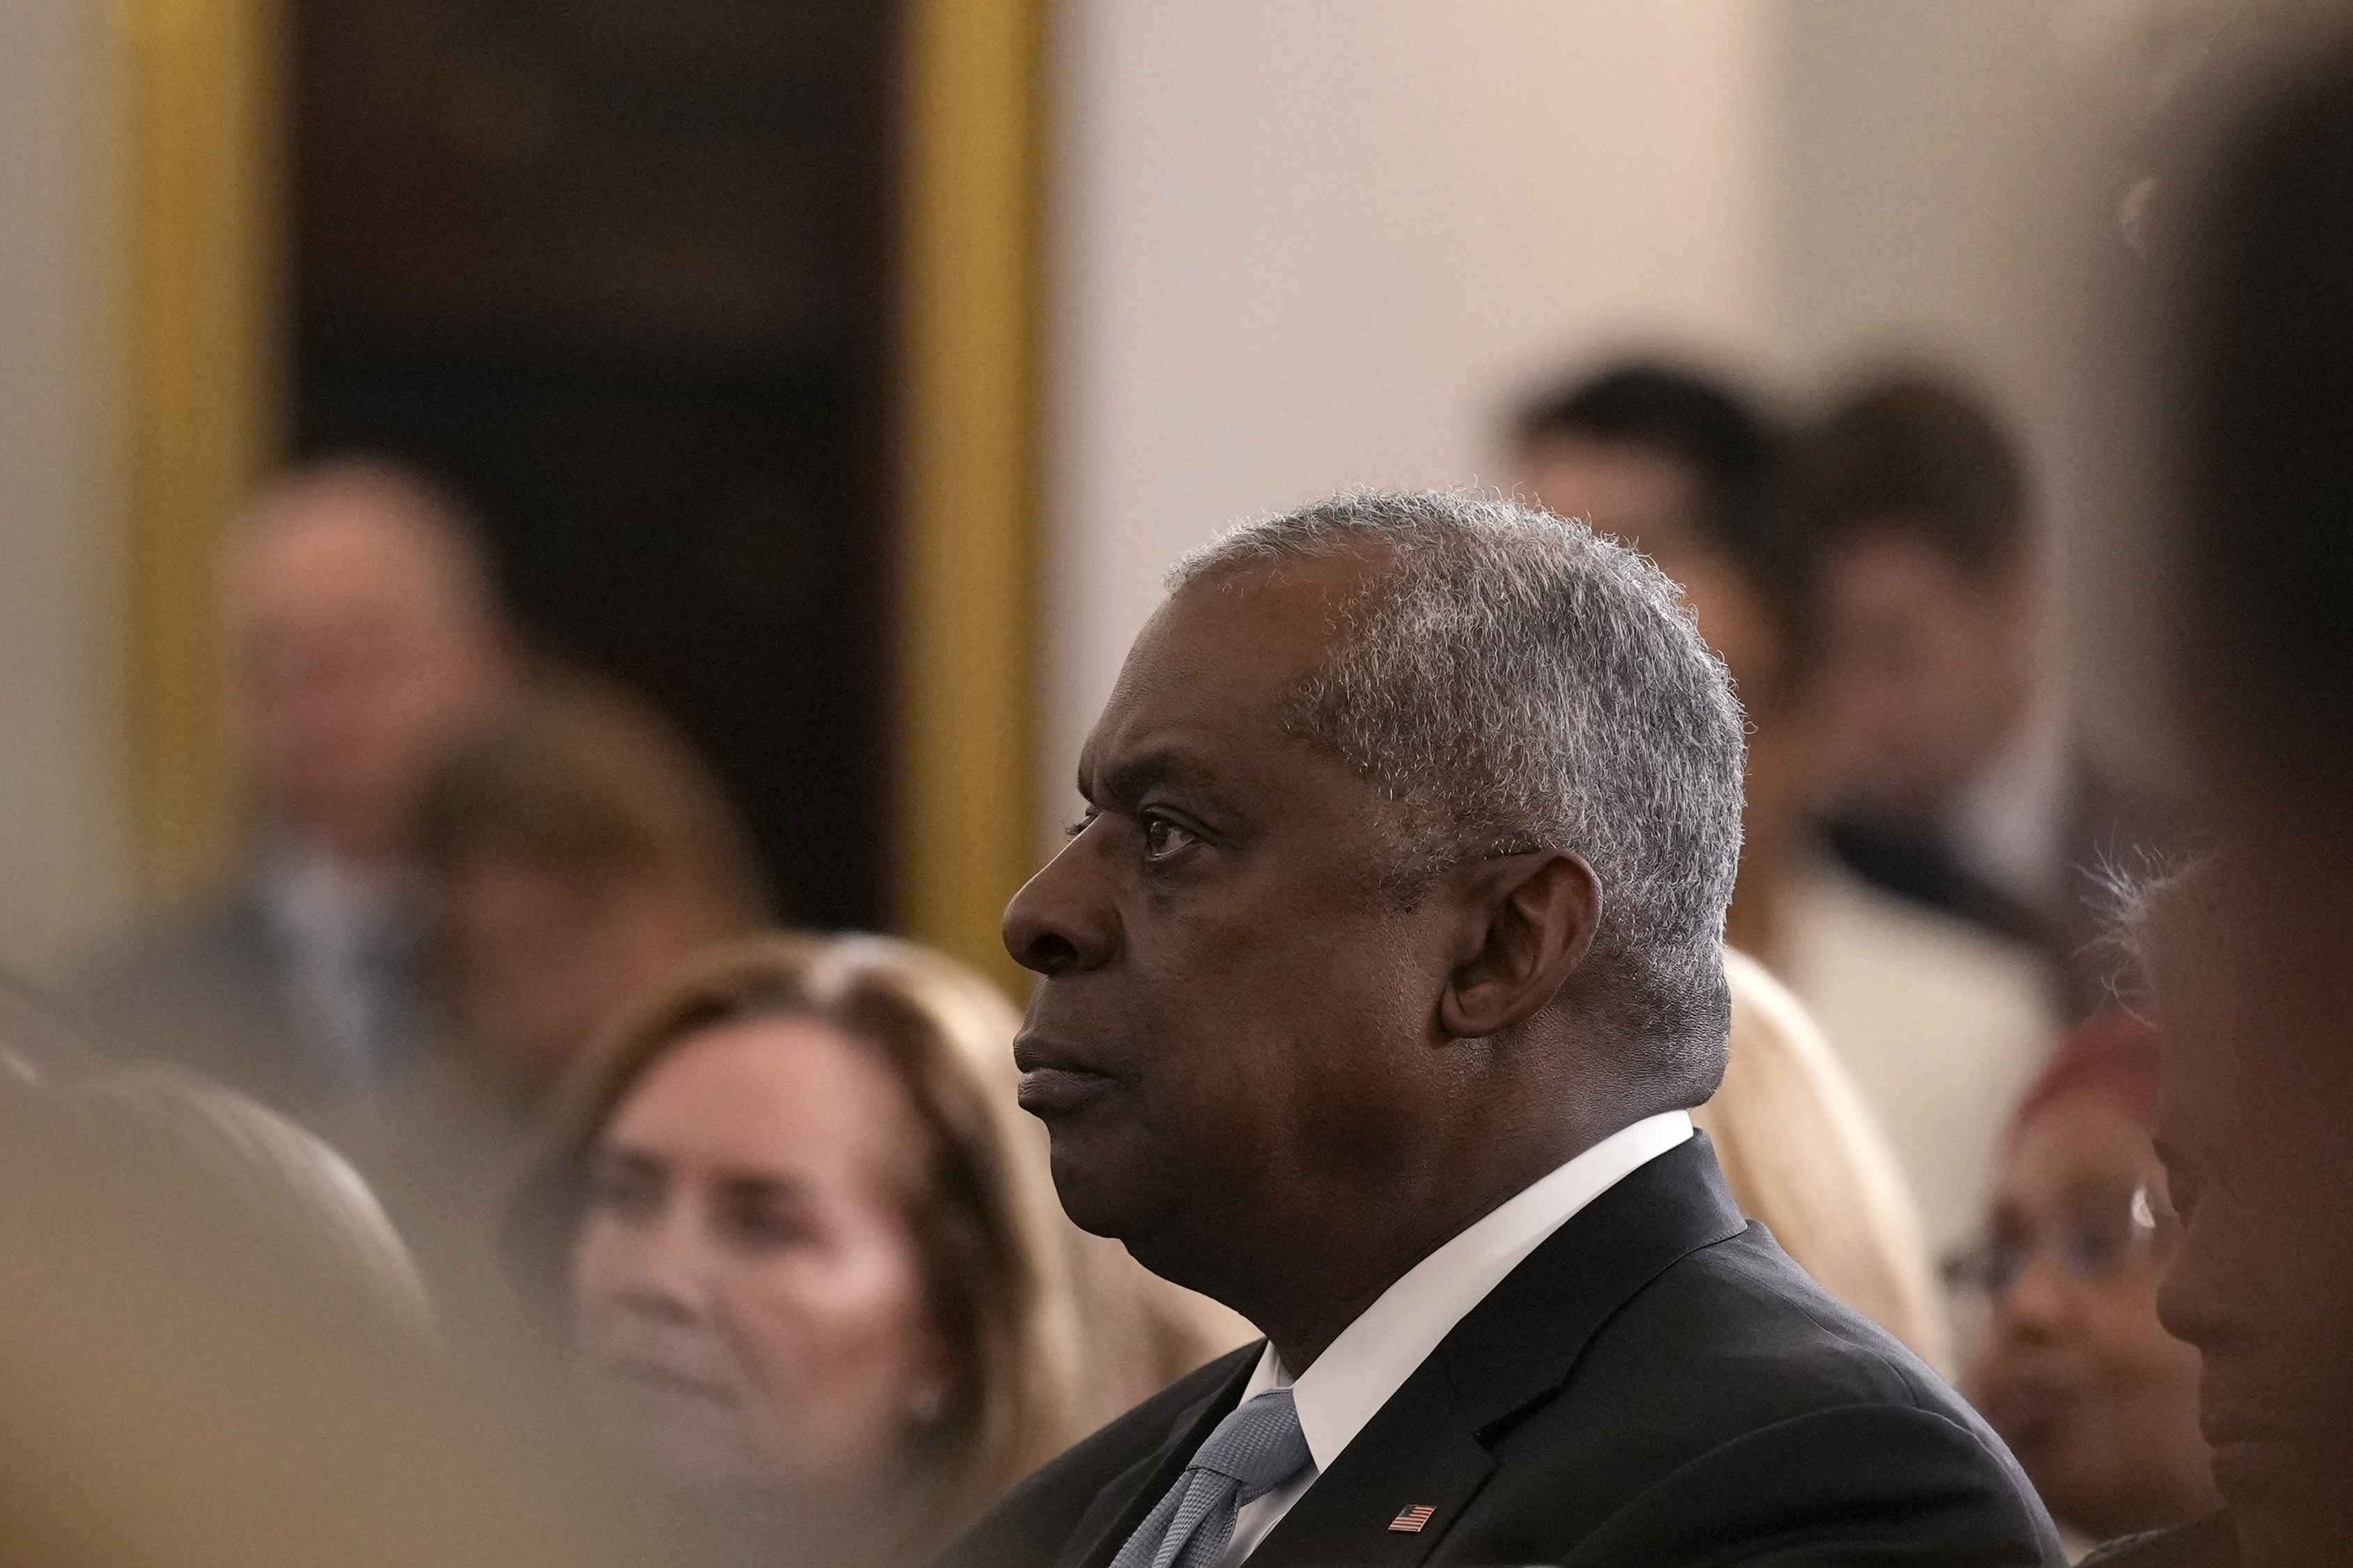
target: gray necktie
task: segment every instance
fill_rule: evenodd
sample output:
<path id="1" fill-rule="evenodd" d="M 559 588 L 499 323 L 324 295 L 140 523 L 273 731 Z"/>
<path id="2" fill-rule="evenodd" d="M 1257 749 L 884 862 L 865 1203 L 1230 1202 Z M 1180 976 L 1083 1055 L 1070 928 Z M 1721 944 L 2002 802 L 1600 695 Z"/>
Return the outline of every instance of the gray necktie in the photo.
<path id="1" fill-rule="evenodd" d="M 1212 1568 L 1230 1540 L 1240 1508 L 1292 1479 L 1312 1461 L 1290 1390 L 1262 1393 L 1223 1418 L 1176 1482 L 1113 1559 L 1111 1568 Z"/>

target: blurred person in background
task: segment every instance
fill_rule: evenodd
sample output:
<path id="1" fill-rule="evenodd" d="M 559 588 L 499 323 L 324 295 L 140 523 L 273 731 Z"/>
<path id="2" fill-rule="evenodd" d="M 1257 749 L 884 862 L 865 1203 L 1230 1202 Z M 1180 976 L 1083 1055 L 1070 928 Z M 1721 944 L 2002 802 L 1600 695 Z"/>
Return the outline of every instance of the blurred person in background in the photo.
<path id="1" fill-rule="evenodd" d="M 1796 494 L 1820 544 L 1822 627 L 1821 691 L 1831 843 L 1852 868 L 1881 886 L 2042 947 L 2060 985 L 2063 1011 L 2081 1018 L 2109 998 L 2099 942 L 2109 871 L 2137 864 L 2155 847 L 2147 816 L 2086 769 L 2058 695 L 2042 677 L 2029 487 L 2017 446 L 1991 408 L 1943 375 L 1896 371 L 1850 388 L 1800 445 Z"/>
<path id="2" fill-rule="evenodd" d="M 1023 1124 L 1012 1095 L 1013 1010 L 990 985 L 939 955 L 886 938 L 756 937 L 705 954 L 660 988 L 572 1082 L 557 1113 L 549 1161 L 522 1191 L 516 1236 L 525 1271 L 565 1307 L 581 1396 L 615 1454 L 691 1516 L 721 1521 L 739 1548 L 772 1560 L 901 1563 L 918 1560 L 1003 1489 L 1124 1402 L 1150 1392 L 1166 1360 L 1187 1371 L 1226 1345 L 1209 1341 L 1162 1351 L 1140 1373 L 1096 1356 L 1109 1321 L 1155 1316 L 1165 1342 L 1196 1333 L 1167 1289 L 1130 1262 L 1116 1275 L 1082 1252 L 1054 1198 L 1038 1131 Z"/>
<path id="3" fill-rule="evenodd" d="M 2197 1417 L 2198 1352 L 2163 1331 L 2156 1312 L 2158 1278 L 2180 1234 L 2151 1138 L 2158 1091 L 2158 1042 L 2151 1026 L 2128 1011 L 2108 1010 L 2076 1026 L 2021 1101 L 2010 1131 L 1984 1240 L 1951 1268 L 1968 1329 L 1967 1391 L 2018 1458 L 2056 1521 L 2084 1542 L 2196 1521 L 2220 1507 Z"/>
<path id="4" fill-rule="evenodd" d="M 541 677 L 491 722 L 464 736 L 444 754 L 421 788 L 413 842 L 429 926 L 438 1027 L 453 1052 L 501 1102 L 529 1110 L 623 1006 L 697 949 L 767 925 L 769 911 L 746 832 L 716 778 L 659 714 L 620 687 L 575 673 Z"/>
<path id="5" fill-rule="evenodd" d="M 2116 369 L 2084 415 L 2091 429 L 2130 392 L 2158 390 L 2145 443 L 2120 448 L 2104 480 L 2141 512 L 2128 549 L 2173 548 L 2168 599 L 2084 606 L 2085 613 L 2146 616 L 2168 629 L 2149 704 L 2214 852 L 2195 871 L 2158 889 L 2145 921 L 2164 1060 L 2157 1138 L 2183 1231 L 2158 1297 L 2160 1321 L 2200 1352 L 2200 1416 L 2229 1516 L 2120 1547 L 2105 1563 L 2341 1564 L 2353 1532 L 2353 43 L 2338 13 L 2325 34 L 2290 26 L 2274 7 L 2276 30 L 2223 25 L 2204 41 L 2209 60 L 2243 59 L 2219 113 L 2204 113 L 2160 165 L 2139 229 L 2156 311 L 2139 344 L 2151 359 Z"/>
<path id="6" fill-rule="evenodd" d="M 412 841 L 429 1004 L 428 1037 L 364 1118 L 350 1118 L 338 1131 L 415 1247 L 462 1348 L 498 1364 L 532 1325 L 518 1322 L 499 1239 L 506 1202 L 533 1151 L 533 1123 L 556 1080 L 626 1007 L 700 949 L 765 926 L 767 908 L 744 830 L 715 777 L 659 715 L 623 688 L 580 673 L 543 669 L 493 717 L 448 747 L 419 788 Z"/>
<path id="7" fill-rule="evenodd" d="M 1795 991 L 1853 1076 L 1903 1163 L 1934 1255 L 1966 1244 L 1982 1208 L 2003 1121 L 2054 1034 L 2041 972 L 2025 949 L 1865 884 L 1834 861 L 1814 832 L 1824 742 L 1816 689 L 1819 605 L 1811 542 L 1788 502 L 1785 445 L 1772 425 L 1725 384 L 1672 365 L 1637 360 L 1573 382 L 1529 404 L 1517 425 L 1515 456 L 1520 486 L 1550 510 L 1580 518 L 1650 556 L 1683 587 L 1702 634 L 1726 663 L 1750 724 L 1742 858 L 1725 934 Z"/>
<path id="8" fill-rule="evenodd" d="M 1712 1099 L 1691 1111 L 1694 1123 L 1712 1140 L 1728 1187 L 1744 1215 L 1763 1223 L 1788 1254 L 1830 1292 L 1889 1331 L 1932 1366 L 1949 1374 L 1951 1357 L 1946 1320 L 1915 1204 L 1901 1170 L 1853 1080 L 1797 998 L 1752 958 L 1727 949 L 1725 965 L 1732 1004 L 1729 1053 L 1724 1080 Z"/>
<path id="9" fill-rule="evenodd" d="M 261 493 L 231 538 L 224 582 L 236 726 L 255 812 L 249 846 L 232 884 L 111 943 L 90 958 L 76 989 L 101 1044 L 186 1066 L 302 1116 L 368 1098 L 409 1058 L 419 1026 L 418 942 L 407 836 L 419 784 L 440 749 L 494 708 L 512 685 L 516 661 L 485 548 L 459 501 L 424 476 L 375 458 L 338 458 L 291 471 Z"/>

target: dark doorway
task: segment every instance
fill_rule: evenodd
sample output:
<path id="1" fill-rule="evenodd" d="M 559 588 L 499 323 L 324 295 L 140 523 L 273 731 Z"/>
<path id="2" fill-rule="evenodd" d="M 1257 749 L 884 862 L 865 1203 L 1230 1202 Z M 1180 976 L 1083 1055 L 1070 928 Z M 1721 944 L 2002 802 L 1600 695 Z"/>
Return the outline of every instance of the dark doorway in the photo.
<path id="1" fill-rule="evenodd" d="M 417 462 L 451 480 L 481 509 L 518 613 L 551 647 L 628 680 L 673 715 L 717 767 L 746 814 L 780 899 L 800 924 L 876 927 L 885 921 L 890 267 L 897 6 L 868 0 L 296 0 L 291 116 L 297 289 L 292 402 L 299 454 L 365 448 Z"/>

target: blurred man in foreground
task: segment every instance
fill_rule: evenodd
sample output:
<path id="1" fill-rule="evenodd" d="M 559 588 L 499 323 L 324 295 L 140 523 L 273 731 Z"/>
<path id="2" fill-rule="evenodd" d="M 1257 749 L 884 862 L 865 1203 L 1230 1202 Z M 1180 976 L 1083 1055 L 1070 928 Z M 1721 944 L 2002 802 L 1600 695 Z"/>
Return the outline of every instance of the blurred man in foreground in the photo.
<path id="1" fill-rule="evenodd" d="M 1863 381 L 1844 394 L 1799 448 L 1797 501 L 1820 541 L 1824 637 L 1821 679 L 1831 843 L 1851 867 L 1880 885 L 2041 947 L 2069 1018 L 2086 1016 L 2110 999 L 2104 933 L 2114 873 L 2137 868 L 2162 841 L 2149 812 L 2086 766 L 2070 716 L 2041 670 L 2038 571 L 2025 468 L 2003 423 L 1979 398 L 1942 374 L 1898 370 Z"/>
<path id="2" fill-rule="evenodd" d="M 2157 1138 L 2185 1231 L 2158 1299 L 2162 1321 L 2201 1352 L 2200 1415 L 2230 1526 L 2140 1543 L 2114 1561 L 2135 1563 L 2341 1564 L 2353 1541 L 2353 37 L 2298 38 L 2294 69 L 2235 103 L 2210 144 L 2161 178 L 2147 249 L 2169 291 L 2155 332 L 2177 369 L 2154 451 L 2118 467 L 2119 483 L 2153 469 L 2183 510 L 2179 600 L 2158 607 L 2189 654 L 2166 668 L 2178 730 L 2168 737 L 2188 768 L 2216 855 L 2188 879 L 2161 889 L 2149 922 L 2165 1060 Z"/>
<path id="3" fill-rule="evenodd" d="M 1055 1183 L 1074 1220 L 1254 1321 L 1269 1337 L 1173 1385 L 1022 1483 L 946 1552 L 945 1563 L 1085 1568 L 1430 1560 L 1626 1564 L 1875 1559 L 1981 1564 L 2056 1563 L 2052 1530 L 2001 1444 L 1919 1361 L 1814 1284 L 1739 1214 L 1686 1110 L 1712 1094 L 1725 1068 L 1727 1009 L 1722 936 L 1738 846 L 1741 722 L 1725 681 L 1662 574 L 1576 522 L 1465 496 L 1363 493 L 1239 529 L 1178 565 L 1171 595 L 1139 637 L 1079 765 L 1088 810 L 1066 848 L 1008 909 L 1008 949 L 1041 977 L 1017 1048 L 1024 1103 L 1050 1125 Z"/>
<path id="4" fill-rule="evenodd" d="M 225 580 L 237 730 L 250 783 L 255 830 L 234 884 L 116 942 L 91 961 L 81 986 L 95 1029 L 116 1047 L 197 1068 L 298 1114 L 367 1094 L 400 1066 L 416 1029 L 417 941 L 408 903 L 407 837 L 416 792 L 431 761 L 452 737 L 490 711 L 512 682 L 513 658 L 485 551 L 458 503 L 421 477 L 385 462 L 345 458 L 291 472 L 261 495 L 232 537 Z"/>

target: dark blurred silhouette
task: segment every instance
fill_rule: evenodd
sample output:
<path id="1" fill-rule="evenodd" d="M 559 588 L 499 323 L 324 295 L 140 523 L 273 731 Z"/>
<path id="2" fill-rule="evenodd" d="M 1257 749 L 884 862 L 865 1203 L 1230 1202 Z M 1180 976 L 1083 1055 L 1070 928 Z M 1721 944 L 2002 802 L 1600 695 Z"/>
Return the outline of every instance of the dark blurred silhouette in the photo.
<path id="1" fill-rule="evenodd" d="M 269 1565 L 459 1563 L 579 1564 L 606 1561 L 588 1500 L 559 1500 L 448 1375 L 430 1342 L 405 1257 L 363 1186 L 324 1145 L 259 1106 L 196 1081 L 157 1072 L 63 1084 L 11 1070 L 0 1079 L 0 1563 L 37 1568 L 143 1568 L 155 1563 Z"/>
<path id="2" fill-rule="evenodd" d="M 2201 1352 L 2200 1416 L 2245 1562 L 2267 1565 L 2344 1562 L 2353 1532 L 2353 40 L 2293 35 L 2274 72 L 2253 71 L 2208 135 L 2160 171 L 2147 241 L 2162 308 L 2151 330 L 2174 371 L 2145 462 L 2162 463 L 2151 492 L 2179 500 L 2181 597 L 2157 609 L 2179 626 L 2166 695 L 2179 729 L 2169 736 L 2219 851 L 2197 871 L 2158 890 L 2147 925 L 2166 1062 L 2158 1137 L 2186 1231 L 2158 1299 L 2164 1322 Z M 2160 1563 L 2163 1542 L 2119 1561 Z"/>
<path id="3" fill-rule="evenodd" d="M 2010 1445 L 2059 1523 L 2090 1541 L 2179 1524 L 2211 1513 L 2219 1504 L 2197 1418 L 2198 1353 L 2163 1331 L 2156 1313 L 2157 1283 L 2180 1233 L 2151 1140 L 2159 1083 L 2156 1032 L 2138 1016 L 2118 1010 L 2097 1015 L 2070 1034 L 2019 1108 L 2005 1149 L 1986 1239 L 1953 1268 L 1971 1327 L 1967 1383 L 1972 1400 Z"/>
<path id="4" fill-rule="evenodd" d="M 768 1561 L 903 1563 L 921 1556 L 1009 1483 L 1101 1419 L 1245 1337 L 1247 1331 L 1081 1237 L 1059 1212 L 1039 1135 L 1012 1100 L 1012 1010 L 988 984 L 936 954 L 891 939 L 771 936 L 727 945 L 697 959 L 650 996 L 566 1089 L 545 1164 L 524 1188 L 513 1235 L 526 1278 L 563 1309 L 583 1405 L 623 1469 L 646 1482 L 653 1507 L 715 1528 L 719 1545 Z"/>
<path id="5" fill-rule="evenodd" d="M 1965 1243 L 1980 1212 L 2003 1120 L 2052 1037 L 2042 977 L 2025 949 L 1865 884 L 1836 863 L 1813 832 L 1824 757 L 1818 689 L 1820 603 L 1813 540 L 1788 500 L 1788 459 L 1781 433 L 1726 384 L 1671 363 L 1631 361 L 1572 382 L 1528 405 L 1516 429 L 1521 486 L 1551 510 L 1581 517 L 1652 557 L 1683 589 L 1702 633 L 1727 664 L 1749 721 L 1744 847 L 1726 940 L 1755 956 L 1795 991 L 1852 1073 L 1904 1163 L 1932 1248 L 1938 1254 Z"/>
<path id="6" fill-rule="evenodd" d="M 1842 393 L 1799 448 L 1796 500 L 1820 539 L 1824 652 L 1820 672 L 1831 842 L 1852 868 L 1879 884 L 2043 948 L 2068 1016 L 2082 1017 L 2109 998 L 2100 938 L 2109 875 L 2160 848 L 2147 808 L 2127 801 L 2085 765 L 2063 707 L 2041 671 L 2038 574 L 2026 472 L 2009 432 L 1984 401 L 1943 374 L 1904 370 L 1868 379 Z"/>
<path id="7" fill-rule="evenodd" d="M 75 988 L 101 1045 L 189 1067 L 304 1118 L 370 1098 L 414 1058 L 420 1027 L 419 941 L 407 838 L 418 787 L 441 748 L 494 708 L 511 686 L 515 666 L 487 558 L 464 510 L 422 475 L 373 459 L 346 458 L 291 471 L 261 494 L 233 536 L 224 584 L 237 731 L 253 807 L 248 846 L 232 883 L 116 940 L 90 956 Z"/>

